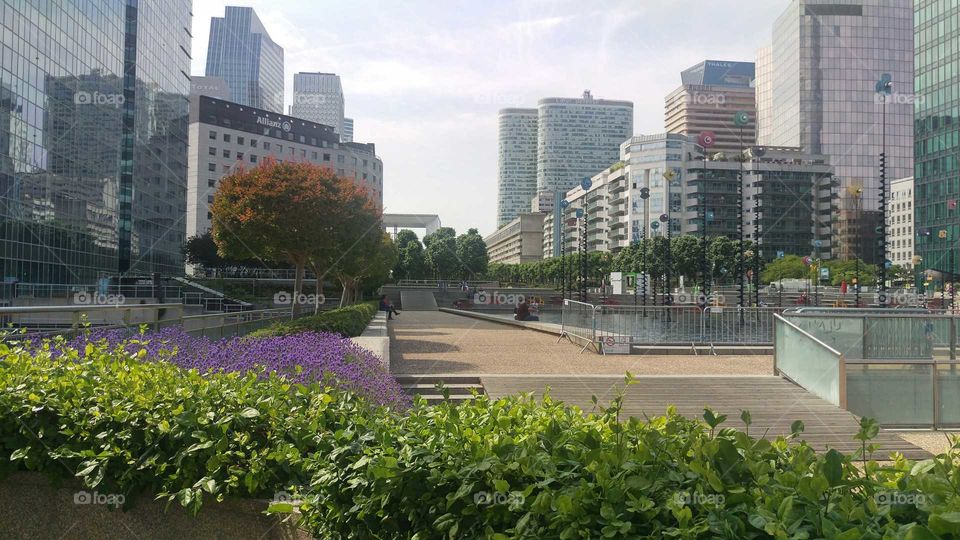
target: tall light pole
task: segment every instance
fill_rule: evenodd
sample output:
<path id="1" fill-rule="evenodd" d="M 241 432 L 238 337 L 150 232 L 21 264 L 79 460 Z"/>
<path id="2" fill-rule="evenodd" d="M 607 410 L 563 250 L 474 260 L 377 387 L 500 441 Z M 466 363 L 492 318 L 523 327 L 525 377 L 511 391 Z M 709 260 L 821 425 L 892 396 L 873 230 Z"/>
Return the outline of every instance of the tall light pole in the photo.
<path id="1" fill-rule="evenodd" d="M 761 218 L 762 210 L 760 196 L 760 189 L 759 182 L 757 182 L 753 192 L 754 207 L 753 210 L 754 215 L 753 219 L 754 229 L 753 233 L 754 241 L 753 271 L 754 297 L 754 306 L 760 307 L 759 293 L 760 287 L 760 250 L 761 228 Z M 752 157 L 758 158 L 763 156 L 767 150 L 763 147 L 759 145 L 751 150 Z M 757 313 L 759 317 L 759 309 Z"/>
<path id="2" fill-rule="evenodd" d="M 744 322 L 744 305 L 745 301 L 744 292 L 744 238 L 743 215 L 744 209 L 743 192 L 744 158 L 743 129 L 749 122 L 749 114 L 743 110 L 735 114 L 734 121 L 735 125 L 739 127 L 739 141 L 740 145 L 737 194 L 737 209 L 738 214 L 737 218 L 738 246 L 739 255 L 737 268 L 738 274 L 738 297 L 739 319 L 741 326 Z"/>
<path id="3" fill-rule="evenodd" d="M 879 200 L 880 226 L 878 232 L 877 244 L 880 254 L 880 258 L 878 286 L 878 303 L 881 308 L 887 307 L 886 280 L 887 259 L 886 240 L 887 223 L 886 192 L 886 139 L 885 135 L 886 121 L 886 108 L 887 98 L 892 92 L 892 76 L 885 72 L 875 86 L 876 91 L 881 101 L 882 115 L 881 144 L 881 151 L 879 155 Z"/>
<path id="4" fill-rule="evenodd" d="M 562 199 L 559 203 L 560 210 L 557 217 L 560 219 L 559 235 L 561 262 L 561 280 L 562 298 L 567 299 L 567 259 L 566 236 L 565 232 L 566 224 L 565 211 L 569 205 L 569 201 Z"/>
<path id="5" fill-rule="evenodd" d="M 648 200 L 650 196 L 650 191 L 648 187 L 642 187 L 640 190 L 640 197 L 644 206 L 643 223 L 641 230 L 640 254 L 641 258 L 641 276 L 643 291 L 643 298 L 642 303 L 644 307 L 643 315 L 646 316 L 646 312 L 645 308 L 647 304 L 648 280 L 648 276 L 646 260 L 646 253 L 647 241 L 646 230 L 648 226 L 648 213 L 649 209 Z"/>
<path id="6" fill-rule="evenodd" d="M 710 280 L 708 276 L 707 247 L 707 227 L 709 219 L 707 182 L 706 178 L 707 170 L 706 164 L 707 160 L 707 149 L 715 143 L 715 133 L 708 131 L 700 133 L 698 137 L 698 143 L 701 149 L 702 159 L 702 166 L 700 178 L 701 204 L 701 214 L 702 218 L 701 231 L 701 259 L 700 263 L 701 269 L 701 288 L 703 300 L 702 303 L 705 308 L 709 300 L 709 294 Z"/>
<path id="7" fill-rule="evenodd" d="M 584 177 L 581 182 L 581 187 L 584 191 L 583 210 L 584 208 L 582 224 L 580 248 L 580 296 L 582 302 L 587 302 L 587 281 L 589 274 L 589 270 L 587 258 L 587 241 L 588 221 L 587 208 L 589 191 L 592 186 L 592 180 L 588 177 Z"/>
<path id="8" fill-rule="evenodd" d="M 666 186 L 666 213 L 660 216 L 660 221 L 664 224 L 665 230 L 666 243 L 665 262 L 666 296 L 664 304 L 668 306 L 672 305 L 672 269 L 671 250 L 672 228 L 671 212 L 672 208 L 672 184 L 677 175 L 673 170 L 668 168 L 662 173 Z"/>

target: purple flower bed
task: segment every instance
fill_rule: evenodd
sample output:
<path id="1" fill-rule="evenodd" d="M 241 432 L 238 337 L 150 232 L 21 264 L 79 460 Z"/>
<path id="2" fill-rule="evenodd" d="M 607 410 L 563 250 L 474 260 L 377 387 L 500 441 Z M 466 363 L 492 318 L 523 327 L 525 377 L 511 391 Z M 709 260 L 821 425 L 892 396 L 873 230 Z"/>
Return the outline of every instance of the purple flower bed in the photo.
<path id="1" fill-rule="evenodd" d="M 250 338 L 240 337 L 215 340 L 191 336 L 178 327 L 168 327 L 160 330 L 132 336 L 125 330 L 92 330 L 67 342 L 67 346 L 77 349 L 82 354 L 87 342 L 105 340 L 113 347 L 121 345 L 131 354 L 145 348 L 147 359 L 167 361 L 181 367 L 205 372 L 214 371 L 233 372 L 262 371 L 264 376 L 271 372 L 281 374 L 291 381 L 302 383 L 319 382 L 350 390 L 379 404 L 397 408 L 406 408 L 411 402 L 376 356 L 337 334 L 307 332 L 287 336 Z"/>

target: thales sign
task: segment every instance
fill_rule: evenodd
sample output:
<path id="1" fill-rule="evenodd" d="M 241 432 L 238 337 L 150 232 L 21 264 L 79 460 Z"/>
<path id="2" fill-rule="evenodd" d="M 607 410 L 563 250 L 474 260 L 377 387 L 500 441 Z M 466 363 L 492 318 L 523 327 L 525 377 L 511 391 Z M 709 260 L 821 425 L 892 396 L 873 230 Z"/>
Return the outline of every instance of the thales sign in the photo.
<path id="1" fill-rule="evenodd" d="M 281 129 L 286 132 L 291 131 L 292 127 L 291 123 L 287 121 L 280 122 L 280 121 L 270 119 L 265 117 L 259 116 L 257 119 L 257 124 L 264 125 L 269 127 Z"/>

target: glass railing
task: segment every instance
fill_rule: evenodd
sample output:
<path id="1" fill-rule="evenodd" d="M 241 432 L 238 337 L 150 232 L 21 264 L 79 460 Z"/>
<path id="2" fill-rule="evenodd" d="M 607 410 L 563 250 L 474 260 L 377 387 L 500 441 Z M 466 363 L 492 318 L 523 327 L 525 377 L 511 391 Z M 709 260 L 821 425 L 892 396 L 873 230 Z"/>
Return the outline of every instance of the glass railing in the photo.
<path id="1" fill-rule="evenodd" d="M 775 368 L 778 373 L 786 377 L 815 395 L 837 406 L 845 407 L 844 376 L 844 358 L 840 352 L 777 314 L 775 321 Z"/>
<path id="2" fill-rule="evenodd" d="M 845 371 L 843 389 L 847 409 L 859 416 L 875 418 L 883 427 L 960 428 L 960 365 L 957 361 L 956 349 L 957 335 L 960 330 L 960 318 L 949 314 L 929 312 L 896 313 L 891 310 L 867 309 L 849 310 L 801 310 L 784 312 L 784 322 L 807 335 L 809 340 L 827 345 L 843 356 Z M 777 366 L 786 375 L 815 394 L 821 395 L 820 381 L 798 380 L 780 365 L 799 372 L 821 369 L 820 360 L 809 356 L 809 351 L 817 348 L 810 342 L 803 349 L 797 346 L 803 337 L 778 322 L 777 337 L 784 336 L 785 344 L 777 343 Z M 832 379 L 832 366 L 824 377 Z"/>

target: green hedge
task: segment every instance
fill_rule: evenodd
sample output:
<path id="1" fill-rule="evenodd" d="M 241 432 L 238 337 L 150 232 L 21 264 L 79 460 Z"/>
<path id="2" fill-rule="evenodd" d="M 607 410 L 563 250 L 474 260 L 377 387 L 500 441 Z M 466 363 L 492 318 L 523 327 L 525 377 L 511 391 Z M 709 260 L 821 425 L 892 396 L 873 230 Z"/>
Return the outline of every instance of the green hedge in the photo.
<path id="1" fill-rule="evenodd" d="M 303 332 L 332 332 L 340 334 L 346 337 L 355 337 L 361 334 L 377 312 L 378 302 L 365 302 L 312 315 L 300 317 L 292 320 L 280 322 L 254 332 L 249 335 L 253 337 L 261 337 L 287 335 Z"/>
<path id="2" fill-rule="evenodd" d="M 39 471 L 55 478 L 78 477 L 100 493 L 155 494 L 197 511 L 203 501 L 231 496 L 272 498 L 281 490 L 302 498 L 301 522 L 319 538 L 431 539 L 436 538 L 763 538 L 916 539 L 960 537 L 960 459 L 959 451 L 916 463 L 900 458 L 885 466 L 866 459 L 878 427 L 869 420 L 862 421 L 863 450 L 853 455 L 814 452 L 802 439 L 802 425 L 796 422 L 793 436 L 770 442 L 749 437 L 749 413 L 741 415 L 741 430 L 723 427 L 726 419 L 706 410 L 703 421 L 678 416 L 674 411 L 650 420 L 620 420 L 620 398 L 590 416 L 545 397 L 541 403 L 528 396 L 491 400 L 484 396 L 463 405 L 426 406 L 422 401 L 404 414 L 373 408 L 350 394 L 248 375 L 202 375 L 159 361 L 145 362 L 121 350 L 89 344 L 82 359 L 75 351 L 58 357 L 47 347 L 0 344 L 0 477 L 16 469 Z M 271 504 L 273 513 L 292 512 L 292 503 Z"/>
<path id="3" fill-rule="evenodd" d="M 356 433 L 337 434 L 336 453 L 310 456 L 318 471 L 300 509 L 307 527 L 319 538 L 438 538 L 784 538 L 958 538 L 960 530 L 960 453 L 912 464 L 903 458 L 884 466 L 832 451 L 819 455 L 801 441 L 802 423 L 795 423 L 793 440 L 757 441 L 741 431 L 721 427 L 725 419 L 705 410 L 705 422 L 680 417 L 671 409 L 664 418 L 619 422 L 619 404 L 591 417 L 547 398 L 541 405 L 530 397 L 492 401 L 483 397 L 463 406 L 418 407 L 404 419 L 380 419 L 358 445 Z M 876 423 L 865 420 L 860 435 L 864 454 L 872 452 L 867 441 L 877 433 Z"/>
<path id="4" fill-rule="evenodd" d="M 369 415 L 370 406 L 358 397 L 318 386 L 293 384 L 276 377 L 258 380 L 257 374 L 201 374 L 161 361 L 141 361 L 144 355 L 108 349 L 106 343 L 86 345 L 84 358 L 74 350 L 48 345 L 37 353 L 34 346 L 0 344 L 0 479 L 14 470 L 39 471 L 53 478 L 76 477 L 101 493 L 122 494 L 129 503 L 141 492 L 158 495 L 197 511 L 204 498 L 245 497 L 273 499 L 277 493 L 308 482 L 311 476 L 303 457 L 316 452 L 326 454 L 334 450 L 332 432 L 357 429 Z M 67 354 L 54 354 L 57 348 L 63 348 Z"/>

